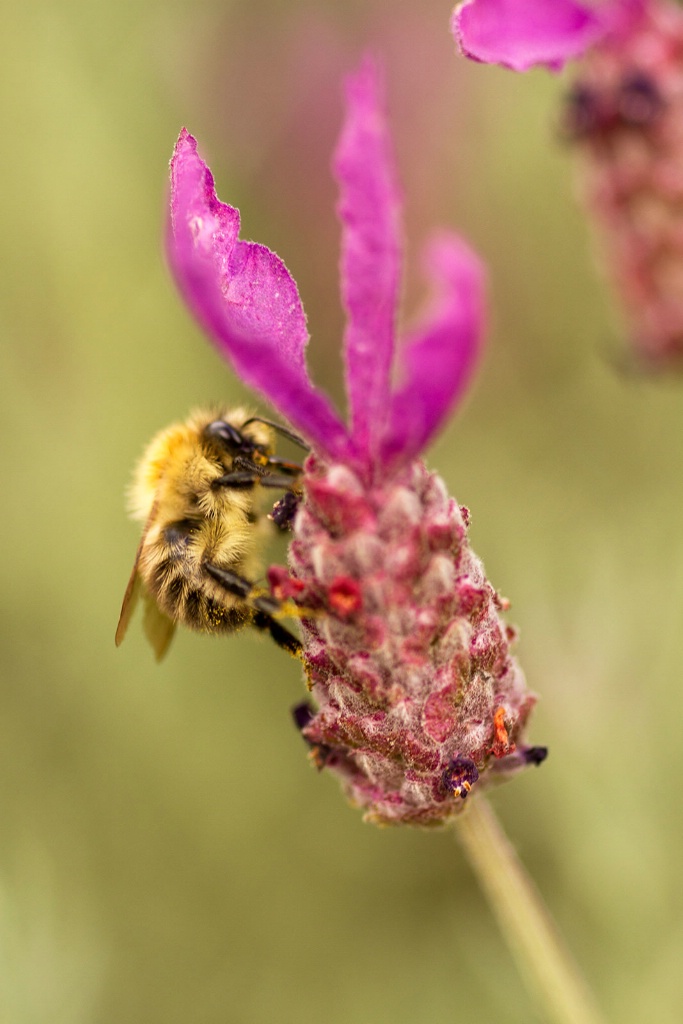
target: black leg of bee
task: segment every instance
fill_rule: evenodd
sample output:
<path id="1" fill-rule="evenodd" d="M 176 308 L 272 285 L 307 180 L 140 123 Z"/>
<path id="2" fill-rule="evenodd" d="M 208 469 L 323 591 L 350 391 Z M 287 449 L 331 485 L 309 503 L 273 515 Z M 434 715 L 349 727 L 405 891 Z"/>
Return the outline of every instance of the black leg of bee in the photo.
<path id="1" fill-rule="evenodd" d="M 260 480 L 261 486 L 273 489 L 283 489 L 289 492 L 293 486 L 291 478 L 283 475 L 271 474 L 267 474 L 262 478 Z"/>
<path id="2" fill-rule="evenodd" d="M 300 464 L 274 456 L 264 457 L 263 463 L 258 464 L 249 457 L 238 454 L 233 459 L 233 471 L 244 471 L 260 477 L 270 473 L 271 468 L 277 469 L 282 473 L 298 476 L 303 472 L 303 468 Z"/>
<path id="3" fill-rule="evenodd" d="M 299 656 L 302 650 L 302 643 L 287 628 L 283 626 L 269 615 L 261 611 L 257 611 L 252 622 L 256 628 L 269 632 L 272 639 L 283 649 L 295 657 Z"/>
<path id="4" fill-rule="evenodd" d="M 300 653 L 302 645 L 298 639 L 285 627 L 272 617 L 280 610 L 281 605 L 274 597 L 255 595 L 253 584 L 236 573 L 226 570 L 207 562 L 204 567 L 210 576 L 231 595 L 240 598 L 254 608 L 255 612 L 253 623 L 256 628 L 268 631 L 275 642 L 281 647 L 296 656 Z"/>
<path id="5" fill-rule="evenodd" d="M 282 472 L 296 476 L 300 475 L 303 471 L 303 468 L 300 464 L 274 456 L 270 456 L 267 460 L 267 466 L 276 468 Z"/>
<path id="6" fill-rule="evenodd" d="M 236 489 L 243 489 L 250 488 L 258 484 L 264 487 L 287 490 L 291 487 L 292 481 L 290 477 L 278 474 L 269 474 L 261 475 L 256 471 L 242 470 L 223 475 L 212 482 L 212 488 L 225 487 Z"/>
<path id="7" fill-rule="evenodd" d="M 238 574 L 215 565 L 209 562 L 205 562 L 204 567 L 210 576 L 228 592 L 233 596 L 246 600 L 250 598 L 255 589 L 252 583 Z M 273 597 L 271 606 L 261 609 L 269 612 L 276 611 L 278 606 Z"/>
<path id="8" fill-rule="evenodd" d="M 267 471 L 265 465 L 260 465 L 254 462 L 252 458 L 244 455 L 238 454 L 233 459 L 232 472 L 243 471 L 259 477 L 264 475 Z"/>

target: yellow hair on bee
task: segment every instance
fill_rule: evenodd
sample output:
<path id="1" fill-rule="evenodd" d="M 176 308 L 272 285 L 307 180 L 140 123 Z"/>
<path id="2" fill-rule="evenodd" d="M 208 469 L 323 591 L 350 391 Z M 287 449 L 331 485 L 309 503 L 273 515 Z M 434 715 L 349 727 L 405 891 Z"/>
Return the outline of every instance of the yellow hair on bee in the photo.
<path id="1" fill-rule="evenodd" d="M 138 463 L 128 493 L 128 507 L 132 518 L 146 523 L 155 500 L 182 513 L 188 501 L 199 497 L 202 509 L 207 515 L 219 513 L 225 503 L 225 496 L 218 491 L 211 492 L 211 482 L 227 470 L 216 471 L 215 447 L 203 440 L 203 432 L 208 424 L 222 420 L 234 425 L 245 423 L 253 413 L 241 407 L 230 411 L 222 407 L 216 406 L 205 410 L 194 410 L 185 421 L 175 423 L 157 433 L 149 443 Z M 248 437 L 272 453 L 274 446 L 272 429 L 255 421 L 248 428 Z"/>

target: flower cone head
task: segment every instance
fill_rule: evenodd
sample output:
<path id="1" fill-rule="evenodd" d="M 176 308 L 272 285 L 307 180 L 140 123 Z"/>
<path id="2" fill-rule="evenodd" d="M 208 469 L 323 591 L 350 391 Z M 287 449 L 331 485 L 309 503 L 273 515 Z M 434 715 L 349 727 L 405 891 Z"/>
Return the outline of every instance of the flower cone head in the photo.
<path id="1" fill-rule="evenodd" d="M 369 820 L 385 824 L 439 825 L 461 812 L 469 792 L 529 763 L 522 734 L 534 702 L 510 649 L 515 633 L 500 618 L 504 604 L 486 578 L 482 564 L 469 545 L 467 535 L 468 512 L 447 495 L 443 482 L 417 459 L 390 478 L 369 487 L 345 465 L 322 465 L 312 457 L 306 470 L 306 497 L 297 516 L 290 552 L 290 573 L 302 586 L 296 599 L 313 613 L 303 621 L 305 664 L 310 688 L 317 707 L 304 724 L 303 734 L 313 748 L 314 763 L 338 774 L 351 801 L 364 809 Z"/>

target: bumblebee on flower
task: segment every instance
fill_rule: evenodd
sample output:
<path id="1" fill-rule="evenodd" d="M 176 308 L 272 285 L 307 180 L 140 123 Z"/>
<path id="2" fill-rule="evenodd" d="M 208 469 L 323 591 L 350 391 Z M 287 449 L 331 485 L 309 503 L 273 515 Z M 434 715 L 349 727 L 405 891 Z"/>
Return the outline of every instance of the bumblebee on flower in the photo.
<path id="1" fill-rule="evenodd" d="M 302 609 L 302 656 L 314 704 L 298 708 L 297 720 L 319 766 L 338 774 L 349 797 L 375 822 L 439 825 L 461 810 L 470 791 L 545 756 L 524 743 L 524 729 L 535 700 L 510 649 L 515 633 L 500 617 L 504 607 L 467 540 L 468 512 L 449 497 L 442 481 L 419 458 L 469 384 L 479 354 L 484 326 L 484 272 L 478 257 L 450 231 L 437 234 L 426 249 L 425 269 L 434 287 L 434 296 L 418 323 L 396 343 L 396 315 L 401 279 L 401 204 L 375 64 L 368 59 L 348 82 L 346 119 L 334 160 L 342 225 L 342 295 L 348 318 L 344 342 L 349 425 L 310 381 L 305 367 L 306 320 L 295 284 L 281 260 L 263 246 L 239 240 L 239 211 L 217 200 L 212 177 L 191 135 L 182 131 L 173 158 L 169 258 L 176 280 L 191 310 L 244 381 L 264 396 L 312 448 L 302 473 L 303 498 L 293 520 L 288 569 L 270 570 L 273 596 L 296 600 Z"/>

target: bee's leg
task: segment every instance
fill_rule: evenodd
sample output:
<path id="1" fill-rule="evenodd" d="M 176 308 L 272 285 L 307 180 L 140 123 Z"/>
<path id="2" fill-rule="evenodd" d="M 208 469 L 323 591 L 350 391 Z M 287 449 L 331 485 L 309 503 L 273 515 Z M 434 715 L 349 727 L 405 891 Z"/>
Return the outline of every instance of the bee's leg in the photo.
<path id="1" fill-rule="evenodd" d="M 281 603 L 271 596 L 261 594 L 253 584 L 236 573 L 206 562 L 204 567 L 210 576 L 231 595 L 239 598 L 255 610 L 253 625 L 259 629 L 268 631 L 275 642 L 286 651 L 295 656 L 299 656 L 302 646 L 297 637 L 275 619 L 274 615 L 281 611 L 282 607 Z"/>
<path id="2" fill-rule="evenodd" d="M 212 488 L 229 487 L 235 489 L 248 489 L 259 483 L 264 487 L 286 490 L 284 496 L 275 503 L 269 517 L 279 530 L 284 532 L 291 529 L 301 497 L 300 491 L 293 489 L 293 481 L 284 475 L 270 474 L 262 475 L 263 471 L 256 467 L 252 467 L 248 469 L 243 468 L 225 475 L 213 481 Z M 285 463 L 279 466 L 287 472 L 297 473 L 301 468 L 292 463 Z M 239 465 L 239 460 L 235 459 L 234 464 Z M 242 465 L 250 465 L 245 461 Z"/>
<path id="3" fill-rule="evenodd" d="M 271 616 L 258 610 L 254 615 L 253 624 L 256 628 L 268 631 L 275 643 L 294 657 L 300 657 L 302 650 L 302 644 L 296 636 Z"/>
<path id="4" fill-rule="evenodd" d="M 213 580 L 232 596 L 237 597 L 249 604 L 257 610 L 267 614 L 276 614 L 280 609 L 280 604 L 274 597 L 262 594 L 251 582 L 233 571 L 222 568 L 210 562 L 204 562 L 203 566 Z"/>
<path id="5" fill-rule="evenodd" d="M 253 457 L 242 454 L 238 454 L 233 457 L 233 461 L 232 472 L 239 471 L 250 473 L 255 476 L 261 476 L 265 474 L 266 470 L 265 465 L 268 456 L 263 456 L 263 462 L 256 463 Z"/>
<path id="6" fill-rule="evenodd" d="M 287 460 L 281 458 L 277 456 L 269 456 L 267 460 L 267 467 L 275 467 L 283 473 L 290 474 L 293 476 L 297 476 L 303 473 L 303 468 L 300 464 Z"/>
<path id="7" fill-rule="evenodd" d="M 257 471 L 243 470 L 226 474 L 212 481 L 212 488 L 225 487 L 237 489 L 247 489 L 259 484 L 264 487 L 288 490 L 292 484 L 291 478 L 284 475 L 272 474 L 260 475 Z"/>
<path id="8" fill-rule="evenodd" d="M 275 456 L 264 456 L 262 462 L 255 462 L 253 458 L 243 455 L 238 454 L 233 459 L 233 471 L 239 470 L 249 472 L 260 477 L 270 472 L 271 468 L 274 468 L 282 473 L 294 476 L 300 476 L 303 471 L 303 467 L 298 463 Z"/>

